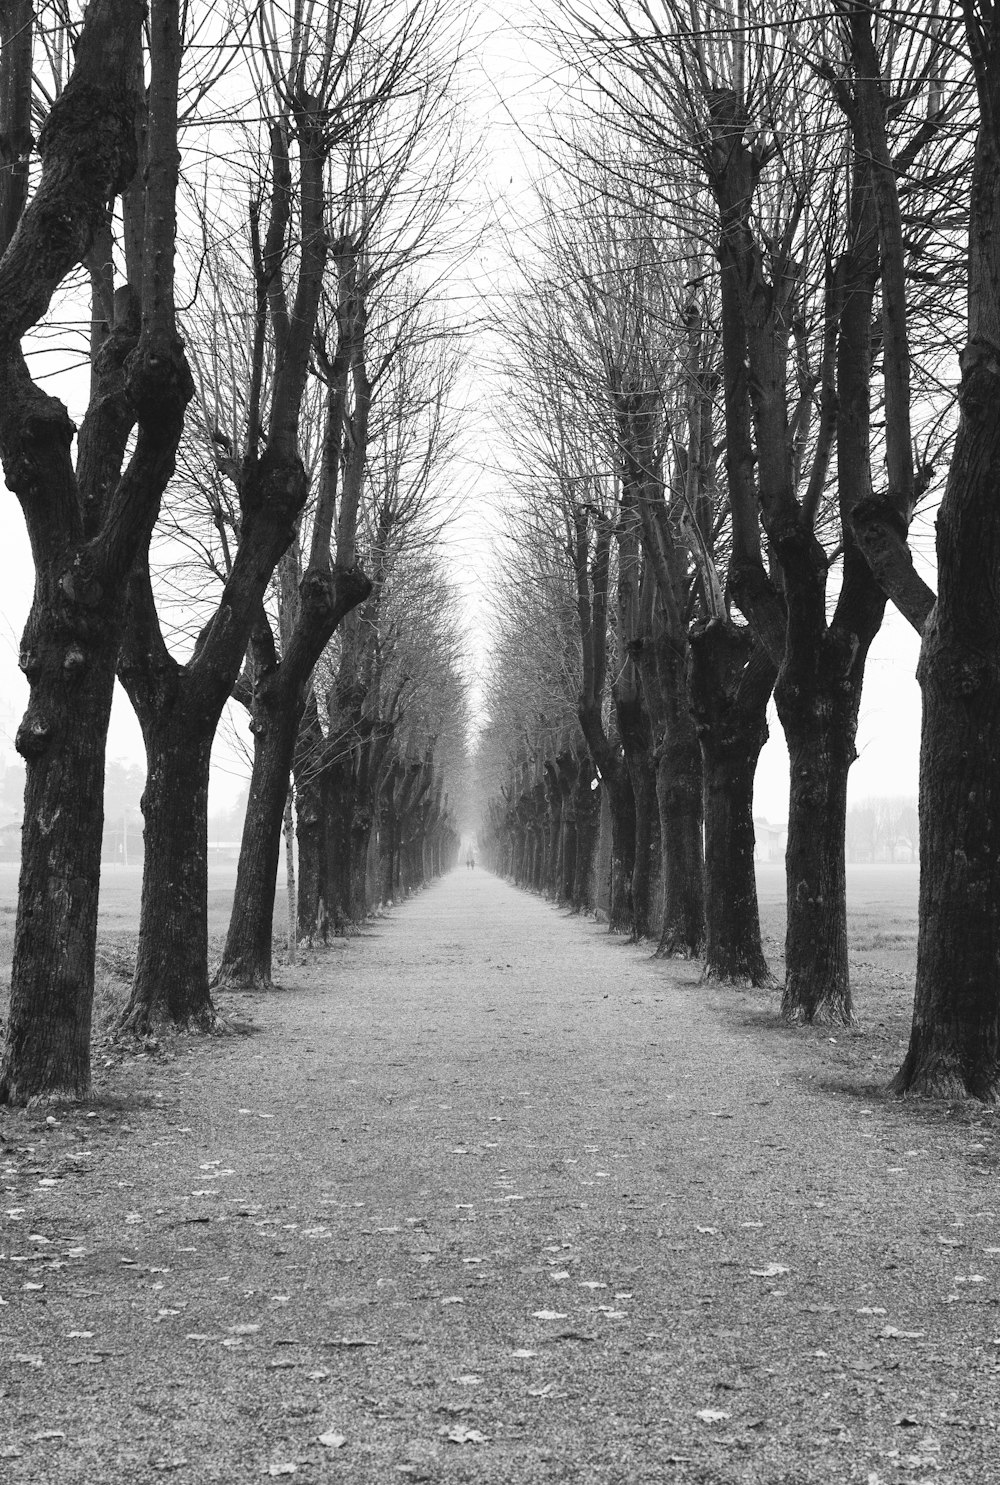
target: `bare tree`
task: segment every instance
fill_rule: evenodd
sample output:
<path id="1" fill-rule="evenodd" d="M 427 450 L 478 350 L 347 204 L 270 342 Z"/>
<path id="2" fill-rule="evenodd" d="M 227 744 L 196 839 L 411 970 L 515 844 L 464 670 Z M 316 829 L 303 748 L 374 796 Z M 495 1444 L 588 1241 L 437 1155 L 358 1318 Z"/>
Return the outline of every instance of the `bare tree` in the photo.
<path id="1" fill-rule="evenodd" d="M 381 25 L 369 0 L 332 0 L 321 7 L 298 8 L 287 18 L 279 6 L 262 6 L 257 13 L 257 37 L 248 59 L 258 72 L 267 132 L 267 175 L 251 198 L 249 220 L 255 282 L 253 344 L 244 447 L 231 465 L 239 502 L 239 544 L 217 609 L 199 635 L 192 656 L 183 664 L 172 656 L 161 634 L 148 567 L 137 567 L 129 588 L 129 615 L 119 672 L 143 726 L 149 775 L 144 798 L 146 854 L 136 974 L 122 1029 L 139 1034 L 163 1022 L 211 1027 L 215 1018 L 208 985 L 206 815 L 210 750 L 221 711 L 232 690 L 274 566 L 291 541 L 308 492 L 299 443 L 302 408 L 329 255 L 327 223 L 330 155 L 345 140 L 357 141 L 365 123 L 403 84 L 426 42 L 427 12 L 420 7 Z M 268 384 L 264 377 L 265 349 L 271 340 L 274 367 Z"/>
<path id="2" fill-rule="evenodd" d="M 970 1 L 961 6 L 965 47 L 974 75 L 978 125 L 968 200 L 967 324 L 958 395 L 959 425 L 937 524 L 938 589 L 936 598 L 915 572 L 904 540 L 912 511 L 914 478 L 908 444 L 909 295 L 897 267 L 903 248 L 895 164 L 881 139 L 885 99 L 873 79 L 872 12 L 854 5 L 848 8 L 858 121 L 871 153 L 884 260 L 898 270 L 885 283 L 887 310 L 892 312 L 892 361 L 887 360 L 888 447 L 887 486 L 860 516 L 866 552 L 891 598 L 922 636 L 918 673 L 923 699 L 920 777 L 920 908 L 914 1017 L 907 1055 L 893 1085 L 897 1092 L 939 1097 L 976 1097 L 994 1103 L 1000 1095 L 1000 799 L 996 786 L 996 761 L 1000 738 L 1000 683 L 995 658 L 1000 649 L 1000 611 L 995 597 L 1000 548 L 995 473 L 1000 452 L 996 399 L 1000 344 L 998 192 L 1000 177 L 1000 19 L 992 9 Z M 930 80 L 935 101 L 944 103 L 942 79 L 934 73 Z M 933 48 L 941 33 L 932 19 L 923 34 Z"/>
<path id="3" fill-rule="evenodd" d="M 176 325 L 173 280 L 181 23 L 177 0 L 151 0 L 148 92 L 143 98 L 141 34 L 143 7 L 130 0 L 93 0 L 77 37 L 69 79 L 51 105 L 39 135 L 40 174 L 34 193 L 28 194 L 33 6 L 5 5 L 0 30 L 0 132 L 13 153 L 14 168 L 1 174 L 0 215 L 5 232 L 0 272 L 0 448 L 7 482 L 21 503 L 31 540 L 37 585 L 19 659 L 32 693 L 16 742 L 28 768 L 22 862 L 12 976 L 11 1010 L 0 1078 L 0 1099 L 10 1102 L 84 1095 L 90 1083 L 89 1039 L 95 953 L 105 745 L 122 622 L 124 585 L 134 562 L 142 558 L 174 460 L 192 384 Z M 33 381 L 24 356 L 24 337 L 42 322 L 57 291 L 82 264 L 90 267 L 100 322 L 90 403 L 79 433 L 76 465 L 70 453 L 74 429 L 64 405 Z M 128 192 L 125 213 L 126 264 L 123 274 L 109 253 L 114 204 Z"/>
<path id="4" fill-rule="evenodd" d="M 295 771 L 300 813 L 299 848 L 303 865 L 298 917 L 304 937 L 313 938 L 324 915 L 338 931 L 364 918 L 368 909 L 368 854 L 395 732 L 405 711 L 409 680 L 392 672 L 391 656 L 399 649 L 396 628 L 404 575 L 438 544 L 450 510 L 449 479 L 457 431 L 453 396 L 459 364 L 454 336 L 404 283 L 371 310 L 362 402 L 356 402 L 348 428 L 349 449 L 344 472 L 345 487 L 364 472 L 367 489 L 357 541 L 372 582 L 367 600 L 346 621 L 315 685 L 323 693 L 300 741 Z M 404 587 L 416 614 L 426 603 L 414 582 Z"/>
<path id="5" fill-rule="evenodd" d="M 766 7 L 721 6 L 708 27 L 679 4 L 637 14 L 613 2 L 582 21 L 606 63 L 604 95 L 645 148 L 689 160 L 695 181 L 707 187 L 714 208 L 703 229 L 715 238 L 720 258 L 727 468 L 734 546 L 729 588 L 780 669 L 775 694 L 791 757 L 785 1016 L 792 1020 L 850 1019 L 843 844 L 847 773 L 852 762 L 865 655 L 880 622 L 883 603 L 854 534 L 852 515 L 871 487 L 873 366 L 879 341 L 873 310 L 881 263 L 869 157 L 854 148 L 829 84 L 827 57 L 842 53 L 841 39 L 824 14 L 804 7 L 785 25 Z M 936 137 L 919 126 L 904 145 L 915 158 Z M 918 91 L 931 85 L 920 60 L 911 80 Z M 828 498 L 836 454 L 836 503 Z"/>

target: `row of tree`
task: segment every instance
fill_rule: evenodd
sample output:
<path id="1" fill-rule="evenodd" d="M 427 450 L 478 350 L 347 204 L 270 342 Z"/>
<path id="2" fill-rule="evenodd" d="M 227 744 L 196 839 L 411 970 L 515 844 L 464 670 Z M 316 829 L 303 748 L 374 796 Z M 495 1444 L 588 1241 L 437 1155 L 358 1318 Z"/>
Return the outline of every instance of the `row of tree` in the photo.
<path id="1" fill-rule="evenodd" d="M 790 756 L 784 1014 L 791 1021 L 849 1021 L 845 869 L 846 800 L 866 657 L 890 597 L 921 634 L 920 936 L 913 1035 L 897 1089 L 995 1098 L 1000 1090 L 1000 811 L 995 762 L 1000 736 L 997 442 L 1000 16 L 975 2 L 924 12 L 860 0 L 777 8 L 767 0 L 634 7 L 622 0 L 563 6 L 560 55 L 575 57 L 573 124 L 553 125 L 553 170 L 538 193 L 536 242 L 518 264 L 521 286 L 503 322 L 514 498 L 481 764 L 488 803 L 483 842 L 498 866 L 580 905 L 595 831 L 588 791 L 596 780 L 611 822 L 611 928 L 656 936 L 661 953 L 704 956 L 708 976 L 766 984 L 753 873 L 752 787 L 772 692 Z M 947 468 L 937 525 L 938 595 L 915 568 L 907 535 L 919 501 L 942 492 L 934 471 Z"/>
<path id="2" fill-rule="evenodd" d="M 84 8 L 8 0 L 0 6 L 0 452 L 7 484 L 24 510 L 37 577 L 19 660 L 31 695 L 16 741 L 27 771 L 9 1022 L 0 1067 L 0 1102 L 80 1096 L 88 1090 L 106 734 L 116 673 L 138 715 L 148 759 L 143 799 L 145 855 L 137 966 L 123 1028 L 140 1034 L 164 1023 L 212 1027 L 207 925 L 207 799 L 211 744 L 230 696 L 247 708 L 253 741 L 253 767 L 234 912 L 219 978 L 224 984 L 269 984 L 276 869 L 294 768 L 304 884 L 299 903 L 306 932 L 355 920 L 368 906 L 358 864 L 381 853 L 393 895 L 453 858 L 458 841 L 443 778 L 458 769 L 464 746 L 464 687 L 440 545 L 454 432 L 456 333 L 436 307 L 441 243 L 467 167 L 453 80 L 463 41 L 460 15 L 444 0 L 377 6 L 369 0 L 311 0 L 181 4 L 177 1 L 93 0 Z M 89 386 L 78 428 L 34 368 L 53 343 L 65 359 L 81 321 Z"/>

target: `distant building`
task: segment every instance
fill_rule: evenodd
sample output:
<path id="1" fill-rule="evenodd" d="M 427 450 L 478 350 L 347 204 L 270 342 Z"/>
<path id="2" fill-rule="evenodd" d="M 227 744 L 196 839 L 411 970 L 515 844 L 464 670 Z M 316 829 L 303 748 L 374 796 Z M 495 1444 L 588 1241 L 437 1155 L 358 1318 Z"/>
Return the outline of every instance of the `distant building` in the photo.
<path id="1" fill-rule="evenodd" d="M 787 843 L 787 824 L 773 824 L 761 815 L 753 819 L 755 835 L 755 860 L 759 862 L 768 862 L 783 861 Z"/>

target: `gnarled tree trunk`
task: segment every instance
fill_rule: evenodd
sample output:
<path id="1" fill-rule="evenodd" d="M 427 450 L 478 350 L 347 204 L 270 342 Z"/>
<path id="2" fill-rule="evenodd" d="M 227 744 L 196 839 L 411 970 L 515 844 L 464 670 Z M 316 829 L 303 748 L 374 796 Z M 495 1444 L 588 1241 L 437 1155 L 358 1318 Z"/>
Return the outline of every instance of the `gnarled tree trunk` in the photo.
<path id="1" fill-rule="evenodd" d="M 766 709 L 777 671 L 760 642 L 755 643 L 751 632 L 722 619 L 696 626 L 690 637 L 690 695 L 702 753 L 704 783 L 706 944 L 704 978 L 728 983 L 770 986 L 774 983 L 762 949 L 754 861 L 753 787 L 759 754 L 767 738 Z"/>

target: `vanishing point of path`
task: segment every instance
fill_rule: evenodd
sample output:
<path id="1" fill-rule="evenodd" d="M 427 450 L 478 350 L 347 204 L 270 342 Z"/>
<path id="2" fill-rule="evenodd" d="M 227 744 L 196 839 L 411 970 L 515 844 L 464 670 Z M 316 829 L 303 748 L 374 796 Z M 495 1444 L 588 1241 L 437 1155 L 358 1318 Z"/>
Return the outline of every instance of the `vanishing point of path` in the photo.
<path id="1" fill-rule="evenodd" d="M 667 965 L 476 870 L 463 869 L 289 976 L 283 992 L 228 1001 L 257 1031 L 212 1042 L 180 1040 L 176 1058 L 132 1058 L 103 1072 L 100 1100 L 80 1111 L 3 1114 L 5 1211 L 0 1249 L 0 1479 L 12 1482 L 254 1481 L 272 1476 L 381 1485 L 400 1480 L 492 1482 L 725 1482 L 983 1485 L 998 1481 L 1000 1194 L 980 1139 L 940 1116 L 826 1086 L 817 1042 L 761 1026 L 733 993 L 699 988 L 688 967 Z"/>

